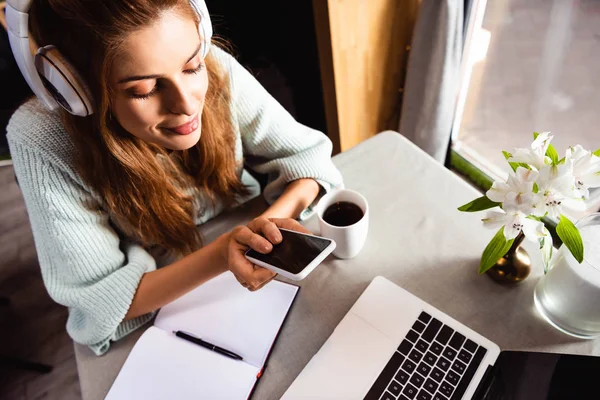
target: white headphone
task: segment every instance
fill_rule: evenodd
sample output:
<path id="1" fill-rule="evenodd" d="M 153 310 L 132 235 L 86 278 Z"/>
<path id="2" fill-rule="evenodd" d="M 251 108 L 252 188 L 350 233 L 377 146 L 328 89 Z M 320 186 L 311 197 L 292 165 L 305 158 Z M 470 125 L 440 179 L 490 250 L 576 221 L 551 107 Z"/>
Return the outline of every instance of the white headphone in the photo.
<path id="1" fill-rule="evenodd" d="M 72 114 L 84 117 L 90 115 L 94 112 L 94 102 L 88 87 L 82 78 L 61 54 L 57 47 L 53 45 L 49 45 L 39 48 L 34 57 L 31 53 L 28 24 L 29 17 L 28 13 L 32 0 L 7 0 L 6 18 L 11 49 L 21 72 L 32 90 L 41 101 L 51 110 L 56 109 L 59 105 Z M 190 4 L 197 14 L 200 20 L 199 27 L 200 36 L 203 41 L 201 53 L 205 58 L 209 51 L 213 31 L 209 14 L 204 0 L 190 0 Z"/>

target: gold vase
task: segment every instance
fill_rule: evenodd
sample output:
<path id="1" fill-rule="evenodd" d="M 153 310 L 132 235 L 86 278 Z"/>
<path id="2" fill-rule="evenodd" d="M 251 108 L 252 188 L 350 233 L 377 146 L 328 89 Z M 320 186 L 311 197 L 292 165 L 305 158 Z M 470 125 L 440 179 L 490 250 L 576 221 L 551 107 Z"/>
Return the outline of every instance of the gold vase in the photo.
<path id="1" fill-rule="evenodd" d="M 497 261 L 495 265 L 486 272 L 494 280 L 499 283 L 506 284 L 510 284 L 520 282 L 526 278 L 530 274 L 531 268 L 531 260 L 525 249 L 521 248 L 521 244 L 525 236 L 521 231 L 517 236 L 508 252 L 501 258 Z"/>

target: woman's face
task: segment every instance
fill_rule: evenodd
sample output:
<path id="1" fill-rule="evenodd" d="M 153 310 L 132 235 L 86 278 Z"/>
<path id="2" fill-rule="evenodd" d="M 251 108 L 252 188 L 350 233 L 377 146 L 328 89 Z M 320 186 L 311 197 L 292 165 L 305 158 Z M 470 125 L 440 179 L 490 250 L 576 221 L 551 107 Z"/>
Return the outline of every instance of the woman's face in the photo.
<path id="1" fill-rule="evenodd" d="M 155 23 L 131 34 L 120 48 L 109 76 L 109 84 L 112 90 L 111 99 L 113 115 L 124 129 L 136 137 L 171 150 L 183 150 L 192 147 L 199 141 L 201 133 L 201 116 L 209 79 L 200 52 L 200 40 L 197 27 L 193 19 L 172 10 L 163 14 Z"/>

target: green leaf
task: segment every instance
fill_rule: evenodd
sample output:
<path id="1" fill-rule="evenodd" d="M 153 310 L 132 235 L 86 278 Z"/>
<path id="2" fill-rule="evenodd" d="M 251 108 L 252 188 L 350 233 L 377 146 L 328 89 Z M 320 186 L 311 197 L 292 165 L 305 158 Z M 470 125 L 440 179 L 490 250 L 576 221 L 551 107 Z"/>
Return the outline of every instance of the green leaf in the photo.
<path id="1" fill-rule="evenodd" d="M 533 187 L 532 189 L 533 193 L 538 193 L 539 191 L 539 187 L 536 182 L 534 182 Z"/>
<path id="2" fill-rule="evenodd" d="M 564 157 L 558 161 L 558 165 L 564 164 L 566 161 L 566 157 Z"/>
<path id="3" fill-rule="evenodd" d="M 600 157 L 600 149 L 598 149 L 592 153 L 595 154 L 593 155 Z"/>
<path id="4" fill-rule="evenodd" d="M 483 274 L 492 267 L 493 267 L 496 262 L 506 254 L 512 245 L 514 239 L 509 240 L 507 241 L 503 233 L 504 227 L 503 225 L 492 239 L 485 249 L 482 255 L 480 263 L 479 274 Z"/>
<path id="5" fill-rule="evenodd" d="M 476 199 L 458 208 L 459 211 L 468 212 L 474 212 L 484 210 L 498 206 L 501 203 L 494 202 L 485 196 Z"/>
<path id="6" fill-rule="evenodd" d="M 520 166 L 525 168 L 531 170 L 531 168 L 528 164 L 524 163 L 516 162 L 509 162 L 509 164 L 514 172 L 516 172 L 517 168 Z M 502 151 L 503 154 L 506 160 L 508 160 L 511 156 L 512 158 L 512 154 L 506 151 Z"/>
<path id="7" fill-rule="evenodd" d="M 556 228 L 556 231 L 563 243 L 569 249 L 571 253 L 578 262 L 582 263 L 584 256 L 584 252 L 582 239 L 580 234 L 578 230 L 572 222 L 565 216 L 561 214 L 560 216 L 560 220 Z"/>
<path id="8" fill-rule="evenodd" d="M 539 133 L 537 132 L 533 132 L 533 136 L 534 140 L 538 138 L 537 137 L 539 136 Z"/>
<path id="9" fill-rule="evenodd" d="M 547 149 L 546 154 L 546 156 L 550 157 L 552 161 L 553 165 L 557 165 L 559 162 L 559 157 L 558 153 L 555 148 L 552 144 L 550 144 Z"/>

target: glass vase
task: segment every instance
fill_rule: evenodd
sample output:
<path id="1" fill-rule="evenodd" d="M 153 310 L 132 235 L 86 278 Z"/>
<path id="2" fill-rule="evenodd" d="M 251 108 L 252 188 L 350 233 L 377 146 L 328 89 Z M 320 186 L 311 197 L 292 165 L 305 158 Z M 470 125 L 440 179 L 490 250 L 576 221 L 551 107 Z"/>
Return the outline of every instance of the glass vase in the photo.
<path id="1" fill-rule="evenodd" d="M 550 269 L 546 275 L 542 277 L 536 286 L 534 297 L 536 308 L 545 319 L 552 325 L 565 333 L 580 338 L 592 338 L 600 336 L 600 213 L 594 213 L 578 221 L 575 225 L 578 229 L 582 237 L 584 246 L 584 258 L 581 264 L 576 260 L 566 246 L 562 245 L 552 259 Z"/>

